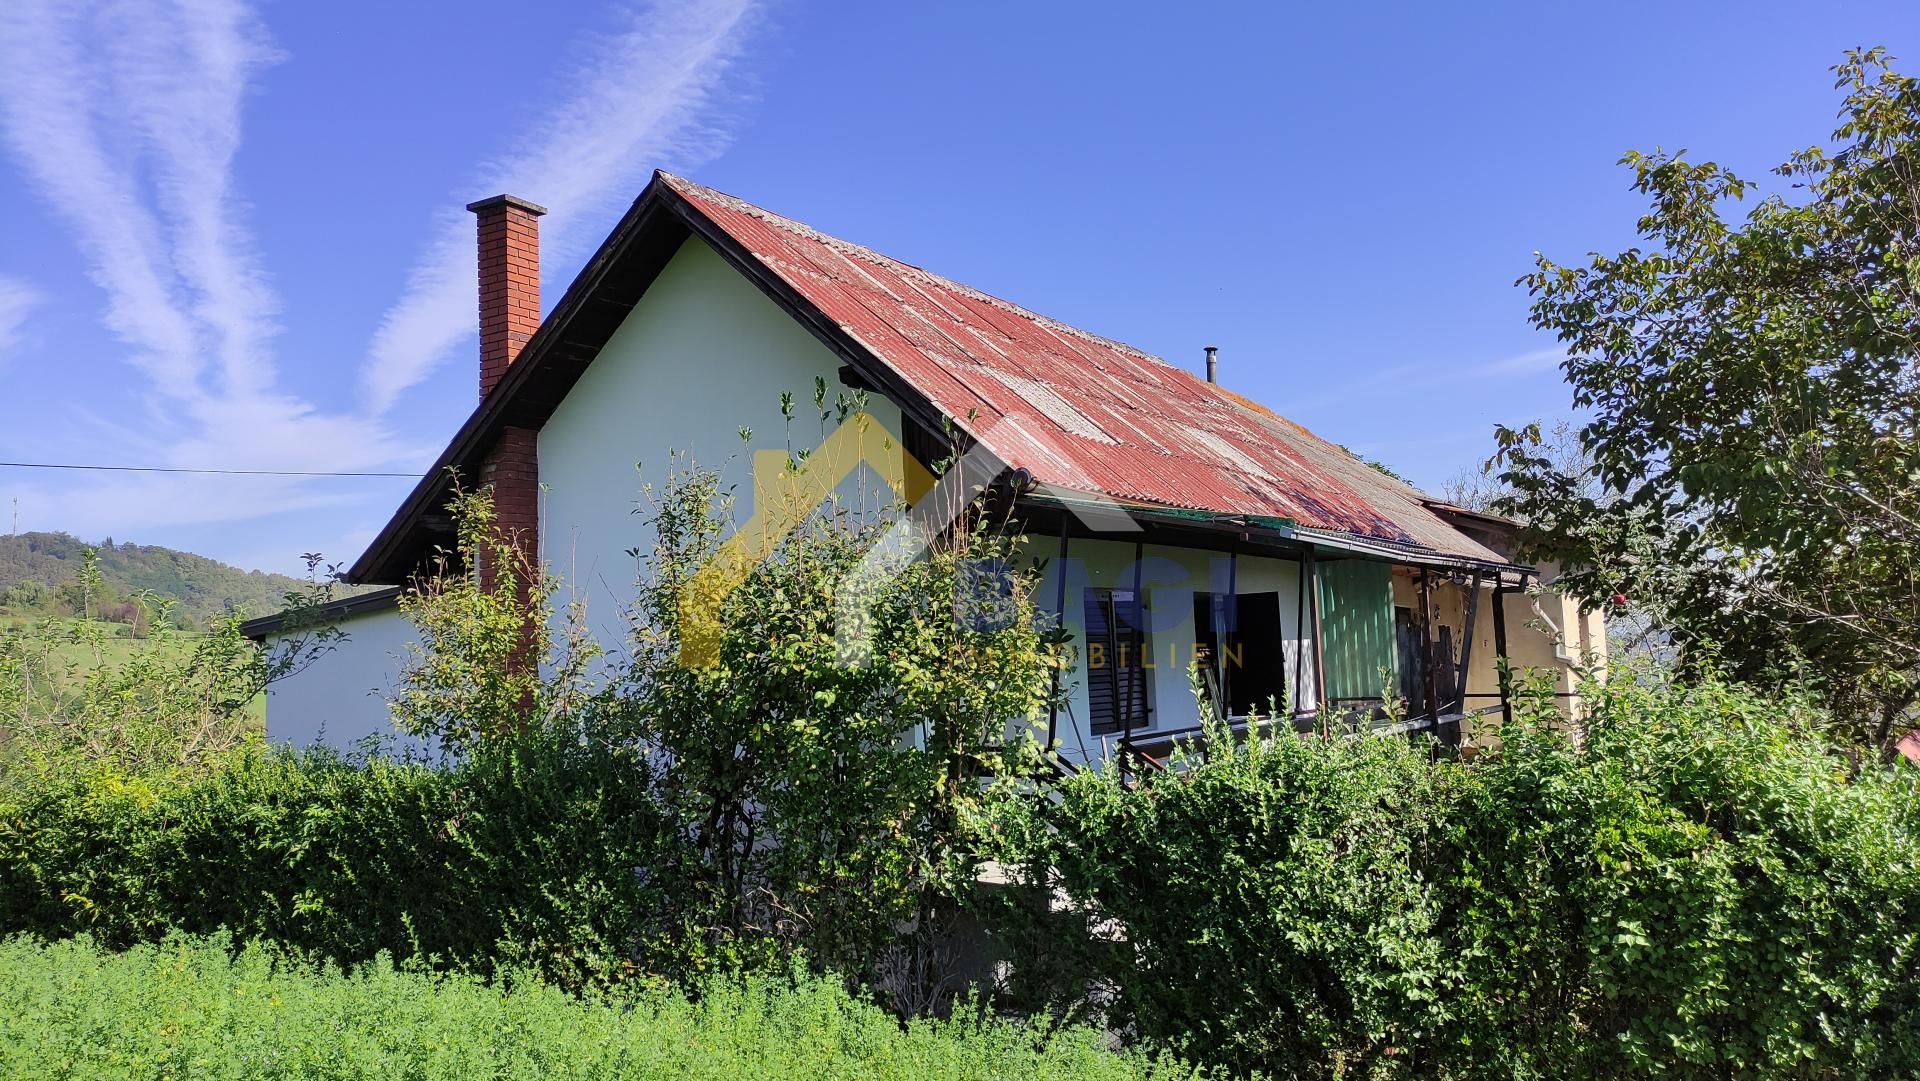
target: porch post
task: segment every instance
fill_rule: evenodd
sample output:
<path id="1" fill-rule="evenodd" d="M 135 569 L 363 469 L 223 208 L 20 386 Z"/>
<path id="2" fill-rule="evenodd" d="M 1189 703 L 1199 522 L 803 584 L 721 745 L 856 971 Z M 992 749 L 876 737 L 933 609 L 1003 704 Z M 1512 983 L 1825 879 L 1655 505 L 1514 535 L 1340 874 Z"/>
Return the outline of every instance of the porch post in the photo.
<path id="1" fill-rule="evenodd" d="M 1311 617 L 1314 663 L 1315 699 L 1316 711 L 1324 718 L 1330 718 L 1327 702 L 1322 627 L 1322 615 L 1318 584 L 1317 558 L 1310 547 L 1306 557 L 1306 567 L 1309 579 L 1310 595 L 1307 600 Z M 1330 734 L 1327 730 L 1330 721 L 1322 721 L 1322 736 Z"/>
<path id="2" fill-rule="evenodd" d="M 1064 608 L 1066 597 L 1066 589 L 1069 515 L 1062 510 L 1061 517 L 1057 573 L 1055 614 L 1061 631 L 1065 628 Z M 1059 709 L 1058 696 L 1062 677 L 1057 663 L 1051 675 L 1051 702 L 1046 745 L 1049 753 L 1053 753 L 1057 735 L 1057 720 Z"/>
<path id="3" fill-rule="evenodd" d="M 1228 659 L 1231 655 L 1227 648 L 1227 635 L 1237 633 L 1237 540 L 1230 549 L 1228 592 L 1223 609 L 1226 627 L 1215 627 L 1216 653 L 1214 661 L 1219 672 L 1220 696 L 1222 700 L 1219 704 L 1221 717 L 1231 724 L 1231 687 L 1232 673 Z"/>
<path id="4" fill-rule="evenodd" d="M 1302 693 L 1304 689 L 1304 665 L 1307 633 L 1306 604 L 1308 581 L 1308 560 L 1304 554 L 1297 563 L 1297 606 L 1294 630 L 1297 640 L 1294 662 L 1294 677 L 1290 687 L 1289 698 L 1292 711 L 1296 717 L 1301 711 Z"/>
<path id="5" fill-rule="evenodd" d="M 1477 570 L 1472 575 L 1465 610 L 1461 659 L 1456 688 L 1456 709 L 1462 716 L 1462 720 L 1455 726 L 1453 743 L 1457 745 L 1464 740 L 1464 725 L 1467 714 L 1466 701 L 1470 680 L 1470 667 L 1476 628 L 1477 611 L 1482 578 L 1481 572 Z"/>
<path id="6" fill-rule="evenodd" d="M 1506 587 L 1497 577 L 1493 595 L 1493 621 L 1496 656 L 1496 666 L 1503 723 L 1510 723 L 1512 719 L 1508 680 L 1506 674 L 1498 671 L 1498 666 L 1508 658 L 1508 651 L 1504 599 L 1507 593 Z"/>
<path id="7" fill-rule="evenodd" d="M 1145 699 L 1146 657 L 1138 657 L 1140 667 L 1135 678 L 1129 681 L 1127 706 L 1124 714 L 1122 743 L 1123 755 L 1131 751 L 1131 739 L 1135 725 L 1135 701 Z M 1135 604 L 1134 619 L 1139 626 L 1134 628 L 1139 634 L 1138 648 L 1144 654 L 1149 648 L 1145 633 L 1146 615 L 1146 605 L 1142 594 L 1144 543 L 1137 540 L 1134 565 L 1133 599 Z M 1117 614 L 1112 622 L 1117 632 Z"/>

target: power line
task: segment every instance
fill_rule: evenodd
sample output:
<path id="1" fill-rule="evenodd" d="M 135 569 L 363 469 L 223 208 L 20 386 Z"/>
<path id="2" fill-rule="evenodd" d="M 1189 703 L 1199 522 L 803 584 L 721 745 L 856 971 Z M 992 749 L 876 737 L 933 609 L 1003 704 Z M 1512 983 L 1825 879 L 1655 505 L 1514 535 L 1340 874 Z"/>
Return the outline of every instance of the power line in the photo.
<path id="1" fill-rule="evenodd" d="M 304 477 L 385 477 L 419 479 L 423 474 L 395 472 L 357 471 L 299 471 L 132 466 L 120 465 L 20 462 L 0 461 L 0 467 L 97 471 L 170 473 L 183 474 L 242 475 Z"/>

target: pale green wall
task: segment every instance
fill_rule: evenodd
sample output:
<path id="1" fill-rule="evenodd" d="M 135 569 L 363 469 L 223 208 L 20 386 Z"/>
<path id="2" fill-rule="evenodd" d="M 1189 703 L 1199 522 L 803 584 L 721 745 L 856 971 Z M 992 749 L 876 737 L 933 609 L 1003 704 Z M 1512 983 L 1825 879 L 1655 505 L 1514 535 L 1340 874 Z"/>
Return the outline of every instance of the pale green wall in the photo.
<path id="1" fill-rule="evenodd" d="M 301 747 L 321 743 L 348 750 L 370 735 L 394 736 L 387 705 L 418 633 L 396 607 L 358 615 L 338 624 L 347 637 L 304 669 L 271 684 L 266 691 L 267 735 L 270 741 Z M 284 640 L 276 636 L 266 639 L 269 649 L 282 644 Z"/>
<path id="2" fill-rule="evenodd" d="M 540 432 L 541 556 L 587 603 L 589 619 L 604 642 L 617 645 L 625 632 L 621 614 L 633 597 L 638 564 L 625 552 L 653 544 L 645 513 L 637 514 L 643 481 L 659 484 L 667 477 L 670 452 L 676 451 L 738 483 L 738 519 L 752 513 L 751 449 L 783 449 L 788 435 L 779 411 L 779 392 L 790 389 L 796 397 L 795 447 L 813 447 L 823 435 L 811 398 L 816 377 L 826 380 L 829 404 L 842 387 L 837 376 L 840 360 L 698 238 L 691 238 L 674 256 Z M 885 400 L 873 400 L 868 410 L 892 431 L 899 433 L 900 412 Z M 752 448 L 743 444 L 737 432 L 743 425 L 754 430 Z"/>

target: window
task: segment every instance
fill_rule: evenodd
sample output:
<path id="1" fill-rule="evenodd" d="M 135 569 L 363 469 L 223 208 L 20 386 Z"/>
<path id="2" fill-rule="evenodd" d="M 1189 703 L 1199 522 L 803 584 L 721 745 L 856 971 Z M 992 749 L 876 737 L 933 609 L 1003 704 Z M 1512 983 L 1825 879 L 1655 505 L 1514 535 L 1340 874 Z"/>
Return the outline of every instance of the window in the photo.
<path id="1" fill-rule="evenodd" d="M 1277 705 L 1284 709 L 1288 703 L 1283 639 L 1278 592 L 1249 593 L 1237 595 L 1196 592 L 1193 599 L 1196 662 L 1202 671 L 1202 690 L 1214 702 L 1228 701 L 1228 716 L 1271 715 Z"/>
<path id="2" fill-rule="evenodd" d="M 1147 689 L 1144 623 L 1137 596 L 1131 591 L 1089 587 L 1083 597 L 1086 633 L 1085 661 L 1089 703 L 1090 733 L 1097 735 L 1141 729 L 1150 725 Z"/>

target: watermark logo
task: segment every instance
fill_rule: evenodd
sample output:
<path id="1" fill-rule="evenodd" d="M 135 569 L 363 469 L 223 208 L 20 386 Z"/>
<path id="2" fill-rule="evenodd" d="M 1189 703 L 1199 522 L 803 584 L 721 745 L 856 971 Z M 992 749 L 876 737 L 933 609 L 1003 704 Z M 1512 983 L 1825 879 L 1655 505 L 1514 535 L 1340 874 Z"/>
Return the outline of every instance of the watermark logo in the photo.
<path id="1" fill-rule="evenodd" d="M 766 558 L 855 472 L 865 467 L 878 476 L 894 498 L 885 514 L 890 521 L 878 540 L 835 588 L 836 649 L 842 664 L 861 666 L 871 660 L 868 607 L 888 580 L 926 553 L 934 538 L 957 523 L 979 488 L 1005 472 L 1006 466 L 985 446 L 997 436 L 1023 438 L 1017 418 L 1003 418 L 937 478 L 879 419 L 863 411 L 851 414 L 796 465 L 783 449 L 753 453 L 753 512 L 695 575 L 680 597 L 681 638 L 680 663 L 689 667 L 710 667 L 719 661 L 722 604 Z M 1139 532 L 1140 527 L 1117 502 L 1089 493 L 1094 485 L 1068 490 L 1027 482 L 1022 489 L 1054 498 L 1086 528 L 1103 533 Z M 1001 602 L 1011 568 L 988 561 L 968 569 L 960 611 L 968 618 L 990 619 L 1009 608 Z"/>

